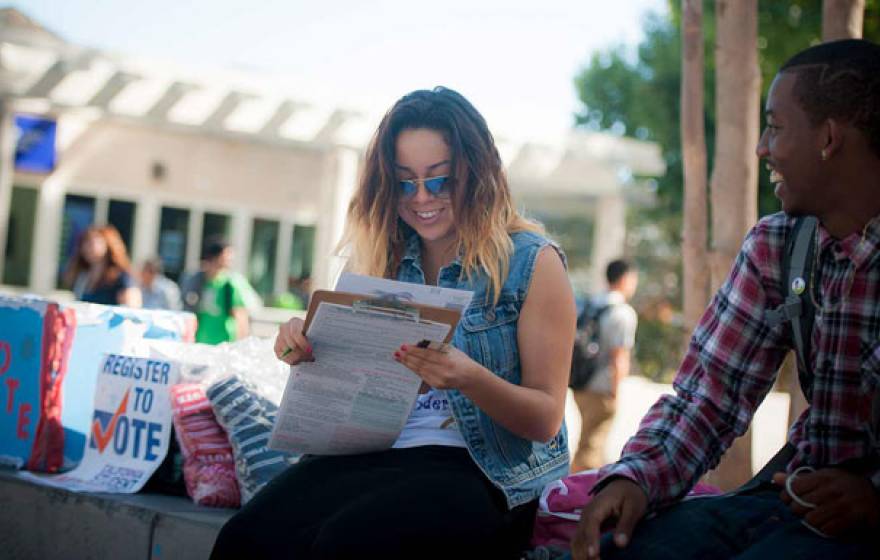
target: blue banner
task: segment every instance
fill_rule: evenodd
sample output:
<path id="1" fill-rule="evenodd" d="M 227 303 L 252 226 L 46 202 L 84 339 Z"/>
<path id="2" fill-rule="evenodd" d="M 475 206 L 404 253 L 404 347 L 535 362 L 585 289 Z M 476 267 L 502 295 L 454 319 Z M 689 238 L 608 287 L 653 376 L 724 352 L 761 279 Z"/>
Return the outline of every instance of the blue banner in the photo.
<path id="1" fill-rule="evenodd" d="M 36 173 L 50 173 L 54 170 L 56 162 L 56 150 L 55 146 L 56 132 L 56 121 L 42 117 L 21 115 L 16 115 L 14 121 L 16 131 L 15 170 Z"/>

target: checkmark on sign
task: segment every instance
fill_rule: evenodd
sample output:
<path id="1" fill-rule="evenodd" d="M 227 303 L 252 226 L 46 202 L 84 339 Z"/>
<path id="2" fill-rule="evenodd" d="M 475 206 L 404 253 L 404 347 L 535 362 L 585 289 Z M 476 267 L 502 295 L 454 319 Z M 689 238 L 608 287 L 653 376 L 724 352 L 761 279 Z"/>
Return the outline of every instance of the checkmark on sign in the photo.
<path id="1" fill-rule="evenodd" d="M 117 409 L 111 418 L 105 430 L 98 419 L 94 419 L 92 429 L 93 441 L 101 454 L 112 438 L 119 419 L 127 410 L 127 404 L 130 391 L 130 387 L 126 392 Z"/>

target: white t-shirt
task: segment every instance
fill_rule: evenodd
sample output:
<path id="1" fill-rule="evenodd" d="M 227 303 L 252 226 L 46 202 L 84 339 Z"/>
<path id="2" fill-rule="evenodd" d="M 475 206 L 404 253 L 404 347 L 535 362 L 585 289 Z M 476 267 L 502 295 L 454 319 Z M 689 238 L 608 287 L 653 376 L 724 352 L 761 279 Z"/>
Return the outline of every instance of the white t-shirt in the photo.
<path id="1" fill-rule="evenodd" d="M 457 447 L 466 447 L 466 444 L 457 426 L 445 391 L 432 388 L 427 392 L 418 396 L 416 402 L 398 439 L 392 447 L 397 448 L 406 448 L 430 445 L 437 445 Z"/>
<path id="2" fill-rule="evenodd" d="M 627 303 L 621 293 L 613 291 L 607 293 L 604 298 L 596 301 L 594 305 L 601 306 L 606 304 L 613 305 L 599 318 L 599 368 L 587 386 L 587 390 L 597 393 L 610 394 L 611 388 L 610 351 L 615 348 L 622 348 L 631 350 L 634 345 L 638 319 L 635 310 Z"/>

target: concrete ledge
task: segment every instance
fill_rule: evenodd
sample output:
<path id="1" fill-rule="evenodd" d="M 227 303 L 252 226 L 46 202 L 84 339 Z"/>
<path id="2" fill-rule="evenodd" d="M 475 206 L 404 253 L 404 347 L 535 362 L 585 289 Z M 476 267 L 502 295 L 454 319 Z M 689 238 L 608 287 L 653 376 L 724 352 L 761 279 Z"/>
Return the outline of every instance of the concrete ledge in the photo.
<path id="1" fill-rule="evenodd" d="M 38 485 L 21 478 L 16 471 L 0 470 L 0 547 L 2 557 L 11 560 L 46 559 L 66 559 L 199 560 L 208 558 L 216 536 L 225 521 L 234 514 L 236 510 L 199 507 L 186 498 L 148 494 L 123 495 L 109 494 L 82 494 Z"/>

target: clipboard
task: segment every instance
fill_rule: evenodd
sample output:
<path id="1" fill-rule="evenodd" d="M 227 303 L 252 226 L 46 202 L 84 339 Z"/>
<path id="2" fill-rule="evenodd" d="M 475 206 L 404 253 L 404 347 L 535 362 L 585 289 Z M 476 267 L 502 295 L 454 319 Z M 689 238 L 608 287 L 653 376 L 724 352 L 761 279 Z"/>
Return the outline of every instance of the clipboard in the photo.
<path id="1" fill-rule="evenodd" d="M 407 343 L 409 338 L 449 343 L 463 314 L 461 309 L 413 303 L 404 295 L 386 292 L 374 292 L 364 289 L 361 293 L 321 290 L 312 294 L 303 328 L 314 347 L 315 362 L 302 363 L 291 374 L 279 407 L 269 444 L 271 448 L 304 453 L 331 455 L 364 453 L 390 448 L 399 436 L 419 395 L 431 390 L 418 375 L 392 356 L 400 344 Z"/>
<path id="2" fill-rule="evenodd" d="M 377 298 L 362 294 L 327 290 L 316 290 L 311 296 L 306 318 L 303 327 L 303 332 L 308 333 L 309 328 L 320 304 L 325 303 L 340 305 L 352 308 L 355 312 L 380 315 L 384 317 L 392 317 L 398 320 L 418 322 L 431 322 L 448 324 L 450 328 L 446 337 L 442 342 L 449 343 L 453 337 L 456 326 L 461 317 L 461 311 L 440 307 L 410 303 L 393 297 L 383 297 Z"/>

